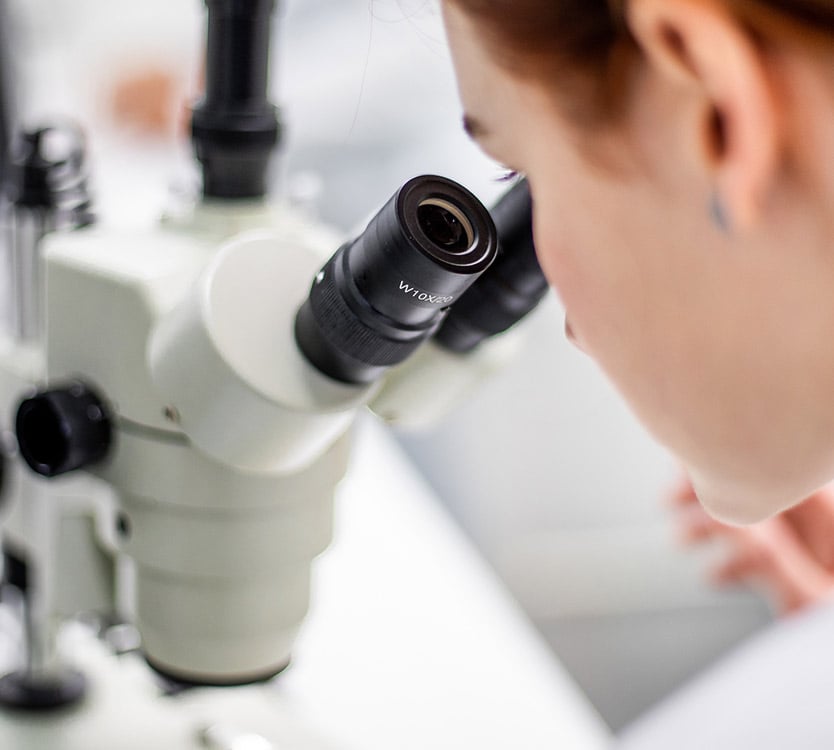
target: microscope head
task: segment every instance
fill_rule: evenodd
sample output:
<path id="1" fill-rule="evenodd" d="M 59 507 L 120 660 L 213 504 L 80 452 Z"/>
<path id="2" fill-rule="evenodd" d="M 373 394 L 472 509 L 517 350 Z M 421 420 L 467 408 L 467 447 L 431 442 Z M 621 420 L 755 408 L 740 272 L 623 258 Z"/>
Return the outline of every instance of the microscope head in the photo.
<path id="1" fill-rule="evenodd" d="M 360 235 L 340 247 L 334 242 L 322 253 L 320 231 L 303 231 L 283 218 L 235 229 L 220 239 L 200 226 L 166 224 L 144 233 L 106 229 L 50 234 L 46 249 L 46 381 L 73 379 L 91 386 L 108 413 L 107 441 L 100 439 L 101 419 L 83 430 L 67 430 L 66 401 L 54 395 L 24 409 L 21 434 L 43 436 L 43 425 L 54 426 L 57 438 L 94 436 L 80 463 L 76 446 L 53 440 L 31 453 L 34 470 L 46 476 L 81 466 L 109 484 L 117 498 L 114 512 L 103 519 L 115 536 L 114 546 L 132 560 L 135 577 L 131 609 L 150 665 L 180 682 L 231 686 L 268 679 L 286 666 L 308 605 L 312 561 L 331 541 L 334 492 L 347 467 L 350 428 L 358 412 L 371 400 L 387 370 L 405 360 L 437 331 L 452 306 L 489 266 L 497 254 L 496 230 L 488 212 L 470 192 L 445 178 L 426 176 L 407 181 Z M 193 117 L 195 148 L 204 170 L 204 211 L 233 212 L 265 194 L 268 158 L 277 139 L 275 112 L 266 102 L 267 43 L 273 0 L 209 0 L 207 95 Z M 84 418 L 106 410 L 83 402 Z"/>
<path id="2" fill-rule="evenodd" d="M 148 659 L 159 671 L 194 683 L 231 684 L 269 677 L 287 663 L 295 633 L 306 611 L 311 561 L 326 547 L 331 535 L 333 493 L 346 468 L 349 429 L 359 410 L 371 400 L 386 369 L 406 359 L 439 328 L 451 304 L 487 269 L 497 253 L 497 236 L 488 212 L 472 194 L 450 180 L 429 176 L 410 180 L 355 239 L 343 245 L 321 269 L 319 255 L 268 232 L 245 233 L 222 246 L 181 303 L 159 320 L 149 340 L 148 359 L 155 387 L 175 416 L 187 445 L 152 446 L 131 436 L 122 436 L 120 451 L 130 459 L 112 461 L 108 474 L 119 488 L 132 531 L 124 550 L 137 561 L 138 621 Z"/>

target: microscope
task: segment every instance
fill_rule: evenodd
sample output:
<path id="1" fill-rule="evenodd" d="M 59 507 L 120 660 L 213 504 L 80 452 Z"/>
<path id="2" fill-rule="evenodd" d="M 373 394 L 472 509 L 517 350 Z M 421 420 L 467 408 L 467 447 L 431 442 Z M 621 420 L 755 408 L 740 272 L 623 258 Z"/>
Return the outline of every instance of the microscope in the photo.
<path id="1" fill-rule="evenodd" d="M 332 537 L 334 493 L 348 466 L 352 424 L 367 407 L 391 424 L 414 426 L 435 421 L 508 356 L 506 332 L 537 305 L 547 288 L 533 250 L 530 195 L 522 180 L 489 212 L 471 192 L 449 179 L 428 174 L 406 182 L 357 235 L 348 240 L 267 198 L 270 159 L 281 138 L 277 112 L 266 97 L 273 0 L 207 0 L 206 90 L 192 114 L 192 141 L 203 175 L 202 197 L 188 212 L 166 217 L 145 232 L 123 231 L 95 220 L 83 172 L 83 143 L 78 135 L 45 128 L 25 134 L 11 151 L 10 264 L 13 283 L 13 326 L 0 347 L 0 416 L 3 432 L 3 487 L 0 502 L 5 600 L 19 616 L 21 652 L 17 668 L 0 679 L 0 711 L 63 715 L 84 701 L 88 680 L 56 646 L 62 622 L 95 611 L 103 633 L 124 622 L 136 628 L 144 662 L 171 691 L 200 686 L 232 688 L 272 680 L 287 667 L 310 600 L 311 565 Z"/>

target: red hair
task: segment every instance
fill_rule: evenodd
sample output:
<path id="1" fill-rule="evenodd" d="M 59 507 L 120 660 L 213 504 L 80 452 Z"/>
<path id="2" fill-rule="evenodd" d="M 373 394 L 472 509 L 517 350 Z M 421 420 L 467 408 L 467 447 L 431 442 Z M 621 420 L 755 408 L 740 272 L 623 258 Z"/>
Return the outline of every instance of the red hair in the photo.
<path id="1" fill-rule="evenodd" d="M 523 77 L 540 79 L 551 85 L 561 104 L 581 116 L 615 112 L 622 101 L 626 89 L 625 80 L 631 65 L 640 55 L 624 20 L 626 0 L 446 0 L 462 10 L 476 22 L 496 60 L 508 70 Z M 750 31 L 760 39 L 769 34 L 788 33 L 811 44 L 823 38 L 826 43 L 834 42 L 834 0 L 724 0 L 729 8 Z M 581 96 L 576 96 L 578 84 L 583 86 Z"/>

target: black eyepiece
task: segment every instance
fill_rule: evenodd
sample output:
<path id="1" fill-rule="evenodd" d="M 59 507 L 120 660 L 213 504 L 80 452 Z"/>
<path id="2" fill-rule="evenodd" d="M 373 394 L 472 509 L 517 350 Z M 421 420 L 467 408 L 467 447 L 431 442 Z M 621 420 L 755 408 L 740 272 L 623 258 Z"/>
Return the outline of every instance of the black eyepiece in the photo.
<path id="1" fill-rule="evenodd" d="M 302 352 L 320 371 L 337 380 L 352 383 L 370 383 L 388 368 L 403 361 L 424 341 L 436 332 L 448 309 L 493 261 L 497 251 L 497 236 L 490 214 L 474 195 L 450 179 L 434 176 L 421 176 L 408 181 L 377 214 L 359 237 L 340 248 L 316 277 L 308 298 L 296 317 L 296 339 Z"/>
<path id="2" fill-rule="evenodd" d="M 473 349 L 484 340 L 508 329 L 534 309 L 545 295 L 548 285 L 537 259 L 533 240 L 532 221 L 532 201 L 526 180 L 521 180 L 502 196 L 492 211 L 499 238 L 499 249 L 496 261 L 453 307 L 434 339 L 450 351 L 464 353 Z"/>

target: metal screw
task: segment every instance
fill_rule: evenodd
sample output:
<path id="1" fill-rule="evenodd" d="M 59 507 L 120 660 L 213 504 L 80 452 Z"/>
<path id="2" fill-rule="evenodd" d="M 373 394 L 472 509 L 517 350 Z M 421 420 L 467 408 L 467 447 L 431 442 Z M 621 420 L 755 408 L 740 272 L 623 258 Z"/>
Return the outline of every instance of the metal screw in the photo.
<path id="1" fill-rule="evenodd" d="M 116 518 L 116 529 L 119 536 L 123 539 L 129 539 L 131 532 L 131 525 L 129 517 L 124 512 L 120 512 Z"/>
<path id="2" fill-rule="evenodd" d="M 241 731 L 231 726 L 216 724 L 198 730 L 198 741 L 209 750 L 275 750 L 274 744 L 262 736 L 254 733 Z"/>

